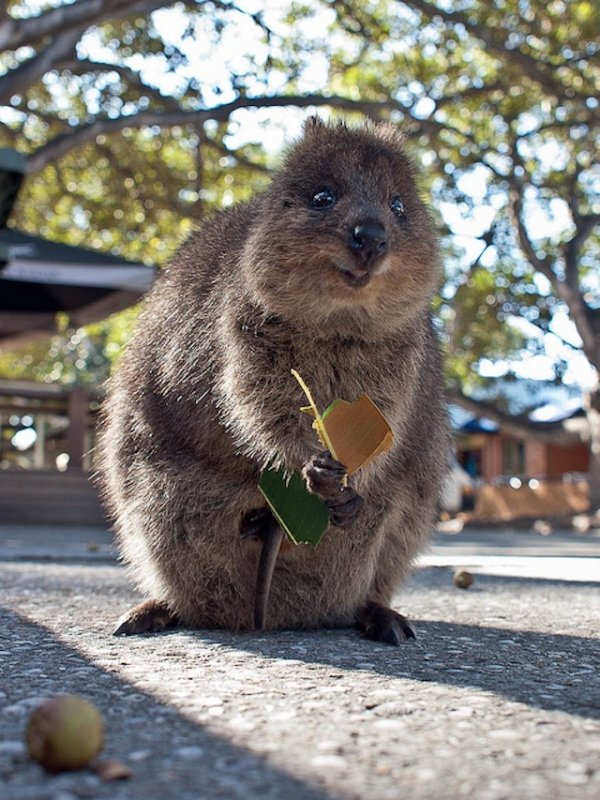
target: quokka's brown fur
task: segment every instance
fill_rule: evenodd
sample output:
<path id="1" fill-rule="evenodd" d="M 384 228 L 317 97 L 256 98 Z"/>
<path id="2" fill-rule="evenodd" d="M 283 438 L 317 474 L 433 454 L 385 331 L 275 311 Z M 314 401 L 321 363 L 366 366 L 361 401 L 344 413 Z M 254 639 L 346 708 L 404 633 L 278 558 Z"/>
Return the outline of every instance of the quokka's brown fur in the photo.
<path id="1" fill-rule="evenodd" d="M 317 550 L 308 545 L 283 546 L 276 563 L 269 603 L 268 628 L 300 628 L 353 625 L 368 606 L 387 607 L 431 531 L 448 445 L 437 340 L 428 308 L 439 279 L 438 248 L 399 134 L 389 126 L 369 124 L 355 129 L 312 119 L 265 194 L 217 215 L 187 242 L 149 294 L 134 336 L 113 379 L 105 409 L 105 429 L 101 445 L 101 472 L 106 500 L 114 517 L 119 547 L 137 585 L 148 598 L 160 601 L 187 627 L 250 629 L 260 542 L 239 536 L 243 516 L 266 505 L 257 488 L 260 470 L 269 464 L 299 471 L 320 448 L 308 417 L 298 411 L 306 400 L 289 370 L 298 369 L 322 409 L 337 397 L 351 401 L 366 392 L 384 413 L 394 432 L 394 447 L 349 479 L 365 504 L 345 526 L 330 525 Z M 369 262 L 366 283 L 353 231 L 365 223 L 384 229 L 387 252 Z M 335 198 L 330 207 L 315 207 L 314 197 L 325 188 Z M 389 206 L 393 197 L 402 199 L 403 208 Z"/>

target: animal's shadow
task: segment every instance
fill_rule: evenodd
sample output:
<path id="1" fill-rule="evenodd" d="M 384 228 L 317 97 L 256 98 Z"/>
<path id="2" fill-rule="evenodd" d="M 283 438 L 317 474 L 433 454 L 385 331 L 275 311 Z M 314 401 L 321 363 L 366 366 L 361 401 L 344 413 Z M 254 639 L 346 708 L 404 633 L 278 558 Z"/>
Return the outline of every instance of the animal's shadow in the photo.
<path id="1" fill-rule="evenodd" d="M 600 718 L 600 648 L 598 640 L 580 636 L 470 624 L 461 624 L 444 620 L 426 621 L 416 619 L 417 639 L 403 643 L 398 647 L 368 641 L 355 629 L 245 633 L 208 630 L 196 631 L 193 635 L 225 647 L 271 658 L 318 663 L 344 670 L 369 670 L 377 674 L 488 691 L 508 699 L 546 710 L 558 710 L 585 717 Z M 577 583 L 578 590 L 598 592 L 598 583 Z M 574 586 L 565 582 L 535 579 L 535 584 Z M 489 586 L 501 581 L 506 584 L 507 578 L 484 577 Z M 511 583 L 524 584 L 529 580 L 525 578 L 510 578 Z"/>
<path id="2" fill-rule="evenodd" d="M 132 798 L 161 799 L 177 797 L 226 798 L 233 800 L 263 800 L 276 797 L 288 797 L 306 800 L 328 800 L 330 793 L 270 762 L 268 757 L 254 753 L 220 735 L 139 687 L 104 669 L 46 629 L 11 610 L 0 606 L 0 672 L 3 676 L 0 709 L 3 725 L 0 731 L 0 794 L 3 800 L 57 797 L 94 797 L 99 799 Z M 12 753 L 11 746 L 24 737 L 25 707 L 31 709 L 43 698 L 66 693 L 80 694 L 95 702 L 103 714 L 106 725 L 106 750 L 101 756 L 125 758 L 134 773 L 128 786 L 118 781 L 90 788 L 91 772 L 85 769 L 55 775 L 46 772 L 22 751 Z M 133 762 L 132 751 L 138 751 L 143 758 Z M 15 716 L 19 702 L 22 710 Z"/>

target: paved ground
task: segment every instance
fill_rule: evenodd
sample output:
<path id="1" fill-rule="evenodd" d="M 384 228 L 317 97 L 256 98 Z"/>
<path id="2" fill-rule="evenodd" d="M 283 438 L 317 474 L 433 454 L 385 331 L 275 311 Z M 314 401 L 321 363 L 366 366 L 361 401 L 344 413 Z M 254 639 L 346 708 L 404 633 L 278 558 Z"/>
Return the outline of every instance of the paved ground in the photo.
<path id="1" fill-rule="evenodd" d="M 141 799 L 264 798 L 360 798 L 418 800 L 599 800 L 600 791 L 600 535 L 558 532 L 546 537 L 519 532 L 468 531 L 439 537 L 396 603 L 414 619 L 419 638 L 398 649 L 366 642 L 355 631 L 291 632 L 261 635 L 177 631 L 153 637 L 111 638 L 113 621 L 134 599 L 123 570 L 116 565 L 107 534 L 100 530 L 0 529 L 0 799 L 7 800 Z M 106 755 L 124 760 L 135 771 L 130 781 L 104 784 L 89 771 L 50 776 L 26 758 L 21 740 L 28 711 L 43 697 L 71 691 L 95 700 L 107 722 Z M 451 585 L 452 568 L 467 565 L 475 575 L 474 587 L 464 592 Z"/>

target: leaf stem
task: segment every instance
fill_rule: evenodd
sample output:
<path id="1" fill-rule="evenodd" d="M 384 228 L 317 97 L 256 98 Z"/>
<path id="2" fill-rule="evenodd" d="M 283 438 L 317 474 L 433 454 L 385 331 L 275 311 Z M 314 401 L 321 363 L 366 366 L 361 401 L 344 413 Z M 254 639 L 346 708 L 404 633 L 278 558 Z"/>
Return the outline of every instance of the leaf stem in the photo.
<path id="1" fill-rule="evenodd" d="M 323 420 L 310 391 L 303 379 L 295 369 L 292 369 L 291 372 L 304 392 L 315 416 L 315 421 L 322 439 L 334 459 L 338 460 L 337 456 L 334 449 L 324 424 Z"/>

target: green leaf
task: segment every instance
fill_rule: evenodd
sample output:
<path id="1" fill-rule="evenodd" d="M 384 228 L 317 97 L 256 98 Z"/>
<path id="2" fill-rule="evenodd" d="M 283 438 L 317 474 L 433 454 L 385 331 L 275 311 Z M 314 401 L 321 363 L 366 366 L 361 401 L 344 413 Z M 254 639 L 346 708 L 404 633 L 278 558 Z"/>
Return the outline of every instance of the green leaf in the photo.
<path id="1" fill-rule="evenodd" d="M 284 470 L 263 470 L 258 487 L 279 523 L 290 539 L 294 544 L 309 543 L 316 548 L 329 524 L 329 513 L 323 500 L 308 491 L 304 482 L 298 473 L 287 475 Z"/>

